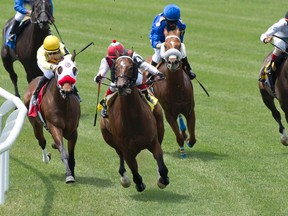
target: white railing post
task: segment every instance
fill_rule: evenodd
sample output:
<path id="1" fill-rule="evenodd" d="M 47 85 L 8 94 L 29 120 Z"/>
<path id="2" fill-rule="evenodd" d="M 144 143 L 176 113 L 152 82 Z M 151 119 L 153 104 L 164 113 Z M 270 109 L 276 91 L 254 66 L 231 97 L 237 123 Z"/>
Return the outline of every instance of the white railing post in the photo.
<path id="1" fill-rule="evenodd" d="M 4 204 L 5 199 L 5 192 L 8 191 L 9 185 L 9 160 L 10 156 L 9 155 L 10 149 L 18 136 L 22 128 L 27 113 L 27 109 L 21 100 L 17 97 L 6 91 L 0 87 L 0 96 L 6 99 L 0 107 L 0 205 Z M 7 113 L 7 117 L 3 128 L 3 118 Z"/>

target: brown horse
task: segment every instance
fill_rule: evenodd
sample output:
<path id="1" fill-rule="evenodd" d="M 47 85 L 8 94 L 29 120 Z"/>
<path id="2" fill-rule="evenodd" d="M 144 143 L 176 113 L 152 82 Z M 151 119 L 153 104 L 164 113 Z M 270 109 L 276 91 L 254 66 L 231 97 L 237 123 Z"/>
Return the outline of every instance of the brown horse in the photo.
<path id="1" fill-rule="evenodd" d="M 273 78 L 275 82 L 274 86 L 275 90 L 275 95 L 271 94 L 271 90 L 266 87 L 263 82 L 259 81 L 258 84 L 262 99 L 267 108 L 271 111 L 273 118 L 275 119 L 279 126 L 279 131 L 281 135 L 281 143 L 286 146 L 288 145 L 288 139 L 285 128 L 284 127 L 281 121 L 281 116 L 275 105 L 274 98 L 278 99 L 281 108 L 285 114 L 285 118 L 287 123 L 288 121 L 288 63 L 287 56 L 284 56 L 285 60 L 278 66 L 276 71 L 274 73 L 273 71 L 274 76 Z M 265 57 L 260 72 L 260 77 L 264 68 L 271 59 L 271 53 Z"/>
<path id="2" fill-rule="evenodd" d="M 16 44 L 15 50 L 11 48 L 6 45 L 6 40 L 8 33 L 8 31 L 14 21 L 14 18 L 9 19 L 6 23 L 2 31 L 2 39 L 1 56 L 4 67 L 9 74 L 13 84 L 16 96 L 20 97 L 17 84 L 18 80 L 18 77 L 14 70 L 13 64 L 15 60 L 19 60 L 25 69 L 27 82 L 30 83 L 34 78 L 38 76 L 42 76 L 42 72 L 37 65 L 36 55 L 38 48 L 42 45 L 44 40 L 46 36 L 50 34 L 50 29 L 49 24 L 53 23 L 54 20 L 52 16 L 52 8 L 50 0 L 35 0 L 32 10 L 31 18 L 27 25 L 23 23 L 18 29 Z M 27 26 L 24 28 L 22 27 Z"/>
<path id="3" fill-rule="evenodd" d="M 33 127 L 35 137 L 38 141 L 38 143 L 42 149 L 43 157 L 44 162 L 48 163 L 51 157 L 46 153 L 46 140 L 43 134 L 43 124 L 49 132 L 50 132 L 55 143 L 51 147 L 58 149 L 61 155 L 61 158 L 66 168 L 66 183 L 75 182 L 74 175 L 75 162 L 74 155 L 74 150 L 78 135 L 77 129 L 78 127 L 80 116 L 80 103 L 76 96 L 72 92 L 72 86 L 75 84 L 78 71 L 74 63 L 74 58 L 68 55 L 59 63 L 54 77 L 47 85 L 40 107 L 40 117 L 39 114 L 35 117 L 29 116 L 29 120 Z M 39 78 L 35 78 L 29 85 L 24 96 L 24 102 L 27 108 L 29 108 L 30 99 L 39 81 Z M 68 155 L 66 152 L 63 141 L 63 136 L 68 142 Z M 41 117 L 45 121 L 40 121 Z"/>
<path id="4" fill-rule="evenodd" d="M 165 31 L 165 42 L 161 48 L 161 56 L 165 61 L 160 64 L 158 68 L 160 72 L 161 72 L 165 75 L 166 79 L 162 81 L 154 83 L 153 88 L 154 93 L 156 97 L 159 101 L 164 110 L 166 119 L 171 127 L 176 137 L 177 142 L 180 148 L 180 152 L 182 157 L 187 157 L 184 148 L 184 142 L 187 137 L 184 129 L 181 134 L 177 121 L 178 116 L 182 114 L 186 119 L 188 129 L 190 136 L 187 142 L 189 147 L 193 147 L 196 141 L 195 134 L 195 121 L 194 102 L 193 87 L 191 82 L 187 74 L 184 70 L 182 66 L 181 57 L 181 46 L 185 46 L 181 42 L 179 35 L 180 33 L 178 29 L 174 31 Z"/>
<path id="5" fill-rule="evenodd" d="M 138 165 L 136 159 L 141 150 L 148 149 L 153 155 L 158 165 L 159 178 L 157 183 L 160 188 L 164 188 L 169 184 L 168 171 L 163 159 L 163 153 L 161 147 L 161 143 L 163 139 L 164 131 L 164 127 L 162 110 L 159 104 L 156 105 L 154 111 L 152 112 L 148 104 L 139 93 L 137 88 L 135 85 L 136 77 L 138 73 L 138 69 L 132 59 L 128 56 L 120 56 L 115 63 L 115 75 L 116 85 L 118 89 L 118 94 L 113 103 L 108 109 L 109 119 L 101 118 L 100 127 L 104 139 L 109 145 L 115 149 L 120 159 L 120 163 L 119 172 L 121 176 L 121 183 L 123 187 L 129 187 L 131 183 L 126 174 L 126 170 L 124 164 L 124 160 L 125 160 L 133 175 L 133 180 L 136 185 L 137 191 L 142 192 L 145 188 L 142 178 L 138 172 Z"/>

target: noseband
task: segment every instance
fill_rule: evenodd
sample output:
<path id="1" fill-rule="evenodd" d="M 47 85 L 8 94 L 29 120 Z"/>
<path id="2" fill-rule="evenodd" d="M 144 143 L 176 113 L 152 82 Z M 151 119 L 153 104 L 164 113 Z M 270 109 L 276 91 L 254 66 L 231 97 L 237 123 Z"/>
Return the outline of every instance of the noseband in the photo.
<path id="1" fill-rule="evenodd" d="M 166 66 L 170 71 L 174 71 L 179 69 L 180 65 L 180 61 L 182 57 L 181 48 L 180 46 L 180 50 L 176 48 L 175 47 L 175 43 L 176 42 L 172 41 L 168 43 L 172 44 L 172 48 L 170 48 L 167 50 L 165 50 L 165 45 L 167 43 L 167 39 L 172 38 L 172 39 L 175 38 L 180 42 L 181 45 L 181 41 L 179 37 L 175 35 L 170 35 L 165 38 L 165 44 L 163 44 L 161 46 L 161 56 L 165 61 Z"/>

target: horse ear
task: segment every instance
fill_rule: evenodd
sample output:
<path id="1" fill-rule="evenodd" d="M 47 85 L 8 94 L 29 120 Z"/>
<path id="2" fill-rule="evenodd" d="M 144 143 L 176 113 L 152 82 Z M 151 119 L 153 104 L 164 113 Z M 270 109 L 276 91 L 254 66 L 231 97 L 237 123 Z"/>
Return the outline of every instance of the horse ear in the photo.
<path id="1" fill-rule="evenodd" d="M 73 53 L 71 59 L 74 63 L 76 56 L 76 52 L 74 48 Z"/>

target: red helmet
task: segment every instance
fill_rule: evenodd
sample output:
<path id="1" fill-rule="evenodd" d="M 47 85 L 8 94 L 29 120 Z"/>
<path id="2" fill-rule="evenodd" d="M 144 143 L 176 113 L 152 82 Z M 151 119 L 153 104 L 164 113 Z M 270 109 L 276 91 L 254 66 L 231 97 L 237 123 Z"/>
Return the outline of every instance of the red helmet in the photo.
<path id="1" fill-rule="evenodd" d="M 115 58 L 119 56 L 119 55 L 123 55 L 124 53 L 124 46 L 120 43 L 115 40 L 114 39 L 110 45 L 109 44 L 107 55 L 109 57 Z"/>

